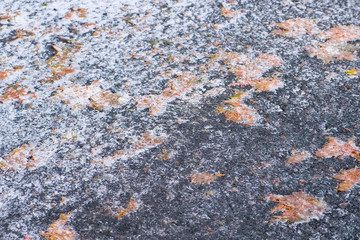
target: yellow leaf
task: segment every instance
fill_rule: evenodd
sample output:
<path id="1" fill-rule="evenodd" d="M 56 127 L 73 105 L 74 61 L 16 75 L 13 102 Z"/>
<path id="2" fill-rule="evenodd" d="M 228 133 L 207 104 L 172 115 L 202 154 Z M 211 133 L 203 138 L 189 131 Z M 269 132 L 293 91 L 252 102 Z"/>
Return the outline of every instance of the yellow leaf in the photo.
<path id="1" fill-rule="evenodd" d="M 226 174 L 219 173 L 215 173 L 215 176 L 220 177 L 226 176 L 224 175 Z"/>
<path id="2" fill-rule="evenodd" d="M 345 73 L 349 75 L 356 75 L 357 73 L 357 71 L 354 67 L 353 69 L 347 70 L 345 70 Z"/>

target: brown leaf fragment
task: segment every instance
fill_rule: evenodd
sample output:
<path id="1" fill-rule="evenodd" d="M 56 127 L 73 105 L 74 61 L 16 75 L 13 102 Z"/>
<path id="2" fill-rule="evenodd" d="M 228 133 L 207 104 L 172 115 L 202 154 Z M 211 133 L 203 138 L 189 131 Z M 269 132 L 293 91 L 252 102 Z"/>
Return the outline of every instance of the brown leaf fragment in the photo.
<path id="1" fill-rule="evenodd" d="M 340 170 L 340 172 L 332 176 L 336 179 L 343 181 L 337 185 L 336 190 L 339 191 L 345 191 L 349 189 L 357 183 L 360 182 L 360 169 L 357 167 L 354 168 L 346 170 L 344 169 Z"/>
<path id="2" fill-rule="evenodd" d="M 302 36 L 307 34 L 310 35 L 314 34 L 316 31 L 316 27 L 315 20 L 311 19 L 301 18 L 292 18 L 279 23 L 271 23 L 270 25 L 276 26 L 280 28 L 275 30 L 271 31 L 272 34 L 280 35 L 291 38 L 299 38 Z"/>
<path id="3" fill-rule="evenodd" d="M 311 157 L 311 154 L 309 152 L 305 151 L 299 151 L 293 148 L 291 156 L 288 156 L 286 159 L 285 165 L 296 164 L 301 162 Z"/>
<path id="4" fill-rule="evenodd" d="M 244 125 L 254 125 L 259 118 L 259 117 L 255 110 L 247 106 L 243 103 L 244 99 L 247 97 L 247 93 L 237 90 L 233 96 L 229 99 L 224 102 L 230 105 L 226 106 L 217 106 L 216 111 L 218 113 L 223 113 L 226 119 L 226 120 L 236 122 L 242 123 Z"/>
<path id="5" fill-rule="evenodd" d="M 111 165 L 113 163 L 118 159 L 124 157 L 128 157 L 136 155 L 147 150 L 155 147 L 159 145 L 167 139 L 167 138 L 168 137 L 164 136 L 157 135 L 147 130 L 142 134 L 142 135 L 132 141 L 132 145 L 128 148 L 127 148 L 120 150 L 115 151 L 112 155 L 99 159 L 92 159 L 91 162 L 99 162 L 107 166 Z"/>
<path id="6" fill-rule="evenodd" d="M 345 42 L 331 41 L 329 40 L 324 43 L 314 44 L 310 46 L 305 46 L 305 49 L 310 55 L 312 57 L 316 56 L 317 58 L 322 60 L 325 64 L 329 63 L 333 58 L 340 60 L 346 59 L 347 60 L 353 60 L 355 57 L 354 51 L 358 49 L 358 48 L 352 45 Z"/>
<path id="7" fill-rule="evenodd" d="M 80 46 L 76 43 L 69 47 L 64 44 L 62 44 L 58 46 L 53 45 L 51 46 L 56 52 L 56 54 L 47 60 L 46 63 L 48 67 L 52 74 L 52 76 L 47 79 L 51 81 L 57 80 L 63 76 L 67 74 L 75 72 L 75 70 L 71 65 L 71 56 L 80 50 Z"/>
<path id="8" fill-rule="evenodd" d="M 139 139 L 133 143 L 132 148 L 135 151 L 151 148 L 156 146 L 160 144 L 166 140 L 168 138 L 164 136 L 152 136 L 149 131 L 145 131 Z"/>
<path id="9" fill-rule="evenodd" d="M 0 79 L 4 79 L 9 76 L 11 71 L 8 69 L 0 71 Z"/>
<path id="10" fill-rule="evenodd" d="M 67 221 L 69 215 L 65 214 L 60 214 L 60 215 L 59 219 L 50 224 L 45 232 L 38 233 L 42 236 L 47 240 L 75 240 L 76 234 L 70 226 L 65 225 Z"/>
<path id="11" fill-rule="evenodd" d="M 208 184 L 214 181 L 215 180 L 215 176 L 212 174 L 204 172 L 200 173 L 195 173 L 190 176 L 191 182 L 192 184 L 196 183 L 197 184 Z"/>
<path id="12" fill-rule="evenodd" d="M 349 138 L 347 142 L 342 141 L 337 138 L 333 137 L 326 137 L 327 142 L 322 148 L 317 150 L 315 154 L 316 156 L 321 157 L 328 158 L 333 157 L 337 157 L 340 159 L 344 156 L 350 156 L 356 158 L 359 162 L 360 160 L 360 151 L 358 147 L 356 145 L 354 141 L 354 138 Z"/>
<path id="13" fill-rule="evenodd" d="M 128 214 L 131 211 L 135 209 L 136 209 L 137 203 L 133 198 L 130 198 L 129 203 L 128 201 L 127 206 L 126 208 L 122 208 L 122 206 L 119 210 L 119 213 L 114 216 L 117 218 L 121 218 L 124 214 Z"/>
<path id="14" fill-rule="evenodd" d="M 44 148 L 38 148 L 31 144 L 24 144 L 18 147 L 13 150 L 6 156 L 2 160 L 0 157 L 0 169 L 5 170 L 10 170 L 14 171 L 19 170 L 24 168 L 31 169 L 43 165 L 46 159 L 50 152 Z"/>
<path id="15" fill-rule="evenodd" d="M 32 36 L 36 35 L 33 32 L 21 29 L 18 29 L 16 30 L 14 35 L 9 38 L 11 39 L 6 42 L 10 42 L 24 37 Z"/>
<path id="16" fill-rule="evenodd" d="M 321 39 L 327 39 L 333 41 L 343 41 L 347 42 L 348 41 L 352 41 L 356 40 L 360 38 L 360 28 L 359 26 L 351 25 L 344 25 L 340 26 L 335 26 L 326 31 L 323 32 L 315 36 Z"/>
<path id="17" fill-rule="evenodd" d="M 236 16 L 236 11 L 232 9 L 228 9 L 223 5 L 221 9 L 221 16 L 227 17 L 228 18 L 232 18 Z"/>
<path id="18" fill-rule="evenodd" d="M 17 100 L 18 103 L 22 103 L 25 100 L 33 98 L 36 98 L 36 94 L 34 92 L 30 92 L 27 87 L 23 87 L 21 86 L 17 83 L 13 84 L 12 84 L 7 87 L 2 95 L 0 95 L 0 101 L 4 102 L 6 101 Z"/>
<path id="19" fill-rule="evenodd" d="M 72 6 L 71 11 L 70 11 L 65 14 L 65 18 L 69 19 L 70 18 L 75 14 L 76 15 L 79 17 L 83 18 L 86 17 L 86 13 L 87 13 L 86 9 L 78 7 L 73 7 Z"/>
<path id="20" fill-rule="evenodd" d="M 274 67 L 280 66 L 282 62 L 277 56 L 270 54 L 259 54 L 256 58 L 242 62 L 242 64 L 232 66 L 229 68 L 229 72 L 232 72 L 237 78 L 239 80 L 231 85 L 240 85 L 244 86 L 249 84 L 258 90 L 263 91 L 269 91 L 274 90 L 282 86 L 282 82 L 279 81 L 275 76 L 268 78 L 264 78 L 263 75 L 266 72 L 270 70 Z"/>
<path id="21" fill-rule="evenodd" d="M 279 204 L 272 209 L 271 208 L 271 213 L 280 211 L 283 213 L 279 216 L 273 216 L 273 220 L 278 219 L 282 221 L 288 221 L 292 223 L 297 222 L 307 222 L 313 219 L 318 219 L 322 217 L 324 212 L 327 207 L 326 202 L 315 197 L 311 195 L 301 192 L 295 192 L 290 195 L 275 195 L 269 194 L 265 196 L 272 201 L 275 201 Z"/>
<path id="22" fill-rule="evenodd" d="M 317 35 L 318 38 L 326 41 L 322 43 L 314 44 L 310 46 L 306 46 L 305 48 L 309 53 L 311 57 L 315 56 L 320 59 L 326 64 L 330 62 L 334 58 L 341 60 L 345 59 L 348 60 L 354 60 L 355 56 L 354 52 L 360 48 L 347 42 L 356 40 L 360 38 L 360 26 L 350 25 L 347 26 L 336 26 L 332 28 Z"/>
<path id="23" fill-rule="evenodd" d="M 74 85 L 68 85 L 64 87 L 59 87 L 57 94 L 51 97 L 51 99 L 56 100 L 62 100 L 65 104 L 70 106 L 73 111 L 84 106 L 89 106 L 97 109 L 101 109 L 112 106 L 120 104 L 120 97 L 116 94 L 109 91 L 103 89 L 99 86 L 99 82 L 97 80 L 86 86 Z"/>
<path id="24" fill-rule="evenodd" d="M 175 78 L 168 80 L 167 87 L 163 90 L 161 94 L 157 95 L 146 95 L 138 97 L 136 103 L 138 108 L 149 108 L 149 114 L 153 116 L 159 115 L 161 113 L 165 110 L 167 104 L 177 98 L 185 97 L 186 93 L 190 92 L 192 88 L 196 85 L 197 76 L 190 72 L 182 72 L 181 74 L 177 74 Z"/>

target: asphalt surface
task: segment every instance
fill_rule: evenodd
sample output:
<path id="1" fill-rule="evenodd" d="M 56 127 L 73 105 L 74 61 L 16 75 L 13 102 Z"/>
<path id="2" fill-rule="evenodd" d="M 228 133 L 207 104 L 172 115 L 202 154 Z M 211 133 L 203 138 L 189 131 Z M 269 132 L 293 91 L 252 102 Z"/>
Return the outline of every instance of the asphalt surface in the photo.
<path id="1" fill-rule="evenodd" d="M 69 240 L 76 239 L 256 239 L 360 239 L 360 234 L 360 58 L 360 1 L 257 1 L 195 1 L 191 0 L 145 1 L 73 1 L 1 0 L 0 8 L 0 240 L 27 239 Z"/>

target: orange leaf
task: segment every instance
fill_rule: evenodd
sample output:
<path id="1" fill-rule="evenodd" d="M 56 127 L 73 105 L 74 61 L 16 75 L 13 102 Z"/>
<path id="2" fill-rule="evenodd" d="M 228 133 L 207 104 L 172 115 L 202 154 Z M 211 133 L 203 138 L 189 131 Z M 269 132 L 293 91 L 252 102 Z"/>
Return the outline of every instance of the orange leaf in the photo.
<path id="1" fill-rule="evenodd" d="M 192 185 L 193 184 L 195 183 L 198 184 L 207 184 L 211 183 L 215 179 L 214 175 L 213 175 L 209 173 L 203 172 L 201 173 L 195 173 L 190 176 Z"/>
<path id="2" fill-rule="evenodd" d="M 347 142 L 342 141 L 334 137 L 326 137 L 327 141 L 327 142 L 322 148 L 317 150 L 315 154 L 319 157 L 329 158 L 332 157 L 337 157 L 340 159 L 344 156 L 351 156 L 359 160 L 360 162 L 360 153 L 359 148 L 355 145 L 354 138 L 349 138 Z"/>
<path id="3" fill-rule="evenodd" d="M 127 206 L 124 210 L 124 208 L 120 208 L 119 213 L 116 215 L 114 216 L 117 218 L 123 217 L 122 216 L 130 211 L 135 209 L 137 204 L 136 201 L 131 198 L 130 199 L 128 203 L 127 202 Z"/>
<path id="4" fill-rule="evenodd" d="M 300 18 L 292 18 L 279 23 L 272 23 L 269 25 L 273 25 L 278 27 L 282 29 L 277 29 L 270 32 L 273 34 L 280 35 L 291 38 L 298 38 L 306 34 L 310 35 L 314 33 L 316 26 L 315 21 L 312 19 Z"/>
<path id="5" fill-rule="evenodd" d="M 311 157 L 311 154 L 309 152 L 305 151 L 298 151 L 294 149 L 293 151 L 292 149 L 292 155 L 287 157 L 285 165 L 296 164 L 307 159 Z"/>
<path id="6" fill-rule="evenodd" d="M 333 178 L 340 180 L 344 181 L 340 183 L 339 183 L 336 188 L 337 191 L 345 191 L 352 187 L 352 186 L 360 181 L 360 169 L 357 167 L 354 168 L 346 170 L 342 170 L 338 173 L 334 175 L 333 174 Z"/>
<path id="7" fill-rule="evenodd" d="M 70 226 L 65 226 L 68 216 L 67 214 L 60 214 L 60 215 L 59 219 L 50 224 L 45 233 L 41 232 L 40 235 L 44 236 L 46 240 L 75 240 L 75 233 Z"/>
<path id="8" fill-rule="evenodd" d="M 223 113 L 227 121 L 239 122 L 245 125 L 254 125 L 255 123 L 259 118 L 259 117 L 256 112 L 256 111 L 249 107 L 244 104 L 243 101 L 247 96 L 248 95 L 246 92 L 236 91 L 234 95 L 229 99 L 224 102 L 230 105 L 229 107 L 225 107 L 219 106 L 216 108 L 216 112 L 219 113 Z"/>
<path id="9" fill-rule="evenodd" d="M 320 200 L 313 196 L 302 192 L 295 192 L 290 195 L 276 195 L 268 194 L 267 197 L 272 201 L 278 202 L 278 205 L 270 210 L 273 212 L 281 211 L 283 213 L 279 216 L 274 216 L 273 219 L 279 219 L 283 221 L 297 222 L 304 221 L 309 221 L 313 219 L 319 219 L 323 214 L 327 206 L 325 201 Z"/>

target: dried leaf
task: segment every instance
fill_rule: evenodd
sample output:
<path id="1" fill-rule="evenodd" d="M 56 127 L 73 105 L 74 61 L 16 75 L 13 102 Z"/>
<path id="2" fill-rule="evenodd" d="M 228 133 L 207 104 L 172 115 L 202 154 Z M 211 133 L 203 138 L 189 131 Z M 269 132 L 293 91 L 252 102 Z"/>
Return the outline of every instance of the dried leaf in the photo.
<path id="1" fill-rule="evenodd" d="M 356 40 L 360 38 L 360 27 L 358 26 L 353 25 L 349 25 L 345 26 L 335 26 L 326 31 L 325 31 L 315 36 L 321 39 L 328 39 L 332 41 L 339 41 L 343 42 L 352 41 Z"/>
<path id="2" fill-rule="evenodd" d="M 56 54 L 47 60 L 46 63 L 50 70 L 52 74 L 52 76 L 47 78 L 48 81 L 52 81 L 57 80 L 61 77 L 67 74 L 75 72 L 75 69 L 71 66 L 72 62 L 70 57 L 74 54 L 80 50 L 80 46 L 75 43 L 70 47 L 64 44 L 60 44 L 57 46 L 53 45 L 51 46 L 56 52 Z"/>
<path id="3" fill-rule="evenodd" d="M 65 14 L 65 18 L 71 18 L 74 14 L 77 15 L 77 16 L 82 18 L 86 17 L 86 13 L 87 13 L 86 9 L 78 7 L 73 7 L 72 6 L 71 11 L 70 11 Z"/>
<path id="4" fill-rule="evenodd" d="M 254 59 L 245 61 L 240 65 L 236 65 L 229 68 L 229 72 L 231 72 L 235 74 L 238 80 L 237 82 L 231 85 L 240 85 L 244 86 L 249 84 L 258 90 L 263 91 L 271 91 L 277 89 L 283 85 L 275 76 L 271 78 L 266 78 L 262 77 L 264 73 L 268 71 L 273 68 L 281 65 L 281 60 L 277 56 L 270 54 L 261 54 Z"/>
<path id="5" fill-rule="evenodd" d="M 317 28 L 315 22 L 316 21 L 312 19 L 300 18 L 292 18 L 279 23 L 272 23 L 269 25 L 273 25 L 278 27 L 282 29 L 277 29 L 270 32 L 273 34 L 280 35 L 291 38 L 298 38 L 306 34 L 311 35 L 315 33 Z"/>
<path id="6" fill-rule="evenodd" d="M 214 172 L 215 176 L 220 177 L 222 177 L 226 175 L 221 173 L 215 172 L 215 174 Z"/>
<path id="7" fill-rule="evenodd" d="M 354 51 L 358 50 L 360 48 L 346 42 L 356 40 L 360 38 L 360 26 L 349 25 L 347 26 L 336 26 L 332 28 L 317 35 L 318 38 L 325 40 L 328 40 L 323 43 L 318 44 L 314 44 L 311 46 L 306 46 L 305 48 L 309 53 L 311 57 L 315 56 L 320 59 L 326 64 L 330 62 L 334 58 L 340 60 L 344 59 L 349 60 L 353 60 L 355 57 Z"/>
<path id="8" fill-rule="evenodd" d="M 319 157 L 329 158 L 332 157 L 337 157 L 340 159 L 344 156 L 350 156 L 356 158 L 359 162 L 360 160 L 360 152 L 354 141 L 354 138 L 349 138 L 347 142 L 342 141 L 334 137 L 327 137 L 326 136 L 327 142 L 322 148 L 317 150 L 315 154 Z"/>
<path id="9" fill-rule="evenodd" d="M 241 123 L 245 125 L 254 125 L 259 118 L 259 117 L 255 110 L 247 106 L 243 103 L 244 99 L 248 96 L 246 92 L 236 91 L 234 95 L 229 99 L 224 102 L 228 104 L 231 106 L 219 106 L 216 108 L 216 112 L 219 113 L 223 113 L 226 119 L 226 120 Z"/>
<path id="10" fill-rule="evenodd" d="M 58 87 L 59 92 L 50 98 L 54 100 L 62 100 L 66 104 L 70 106 L 73 111 L 80 108 L 84 106 L 89 106 L 98 109 L 100 109 L 125 103 L 128 100 L 125 98 L 121 98 L 116 94 L 109 91 L 103 89 L 99 86 L 99 82 L 96 80 L 91 83 L 91 85 L 86 86 L 74 85 L 70 85 L 63 87 Z"/>
<path id="11" fill-rule="evenodd" d="M 116 218 L 120 218 L 125 214 L 129 214 L 127 213 L 135 209 L 136 209 L 137 204 L 135 200 L 132 198 L 131 197 L 128 203 L 127 202 L 127 206 L 126 208 L 122 208 L 122 206 L 119 210 L 119 213 L 116 215 L 115 216 Z"/>
<path id="12" fill-rule="evenodd" d="M 45 233 L 41 232 L 40 235 L 44 236 L 46 240 L 75 240 L 76 233 L 74 232 L 70 226 L 65 226 L 66 222 L 67 222 L 68 216 L 67 214 L 60 214 L 60 215 L 59 219 L 50 224 Z"/>
<path id="13" fill-rule="evenodd" d="M 221 9 L 221 16 L 223 16 L 228 18 L 232 18 L 236 16 L 236 11 L 234 10 L 225 8 L 224 4 Z"/>
<path id="14" fill-rule="evenodd" d="M 201 173 L 195 173 L 190 176 L 191 182 L 192 184 L 196 183 L 197 184 L 208 184 L 214 181 L 215 177 L 214 175 L 209 173 L 203 172 Z"/>
<path id="15" fill-rule="evenodd" d="M 340 180 L 342 180 L 342 182 L 337 185 L 336 190 L 339 191 L 345 191 L 347 190 L 360 181 L 360 169 L 357 167 L 354 168 L 346 170 L 344 169 L 342 170 L 338 173 L 334 175 L 333 174 L 333 178 Z"/>
<path id="16" fill-rule="evenodd" d="M 153 116 L 159 115 L 161 113 L 165 110 L 167 104 L 177 98 L 182 98 L 186 96 L 186 93 L 190 92 L 193 87 L 197 84 L 196 79 L 197 81 L 197 76 L 190 72 L 184 72 L 176 76 L 177 78 L 169 80 L 167 86 L 160 95 L 146 95 L 138 97 L 136 103 L 138 108 L 149 108 L 149 114 Z"/>
<path id="17" fill-rule="evenodd" d="M 21 86 L 17 83 L 10 85 L 7 87 L 2 95 L 0 95 L 0 101 L 4 102 L 7 101 L 16 100 L 20 103 L 27 99 L 36 98 L 36 94 L 34 92 L 30 92 L 27 87 L 23 87 Z"/>
<path id="18" fill-rule="evenodd" d="M 278 205 L 270 210 L 273 212 L 281 211 L 282 215 L 272 217 L 275 219 L 279 219 L 283 221 L 296 222 L 307 222 L 313 219 L 318 219 L 322 217 L 324 212 L 327 207 L 326 202 L 315 197 L 311 195 L 301 192 L 295 192 L 290 195 L 276 195 L 268 194 L 267 197 L 272 201 L 278 202 Z"/>
<path id="19" fill-rule="evenodd" d="M 103 164 L 106 166 L 108 166 L 114 163 L 117 159 L 125 157 L 133 156 L 152 148 L 153 148 L 159 145 L 167 139 L 167 137 L 165 136 L 156 135 L 152 132 L 148 131 L 145 131 L 141 136 L 136 139 L 132 141 L 132 144 L 130 148 L 114 151 L 113 155 L 99 159 L 92 159 L 91 162 L 98 162 Z"/>
<path id="20" fill-rule="evenodd" d="M 36 147 L 31 144 L 24 144 L 18 147 L 13 150 L 6 156 L 1 160 L 0 158 L 0 169 L 5 170 L 14 170 L 12 171 L 19 170 L 25 168 L 30 169 L 35 168 L 41 166 L 45 163 L 46 159 L 53 151 L 49 148 L 50 149 Z"/>
<path id="21" fill-rule="evenodd" d="M 345 69 L 345 73 L 349 75 L 356 75 L 357 73 L 357 69 L 353 68 L 354 69 L 346 70 Z"/>
<path id="22" fill-rule="evenodd" d="M 356 48 L 352 45 L 345 42 L 331 41 L 330 40 L 323 43 L 318 44 L 314 44 L 311 46 L 305 46 L 305 50 L 309 53 L 311 57 L 315 56 L 320 59 L 326 64 L 330 62 L 333 58 L 340 60 L 346 59 L 347 60 L 352 60 L 355 58 L 354 51 L 358 48 Z"/>
<path id="23" fill-rule="evenodd" d="M 292 155 L 287 157 L 286 160 L 285 165 L 295 164 L 300 163 L 300 162 L 305 160 L 311 157 L 311 154 L 309 152 L 305 151 L 299 151 L 294 149 L 293 151 L 292 149 Z"/>

